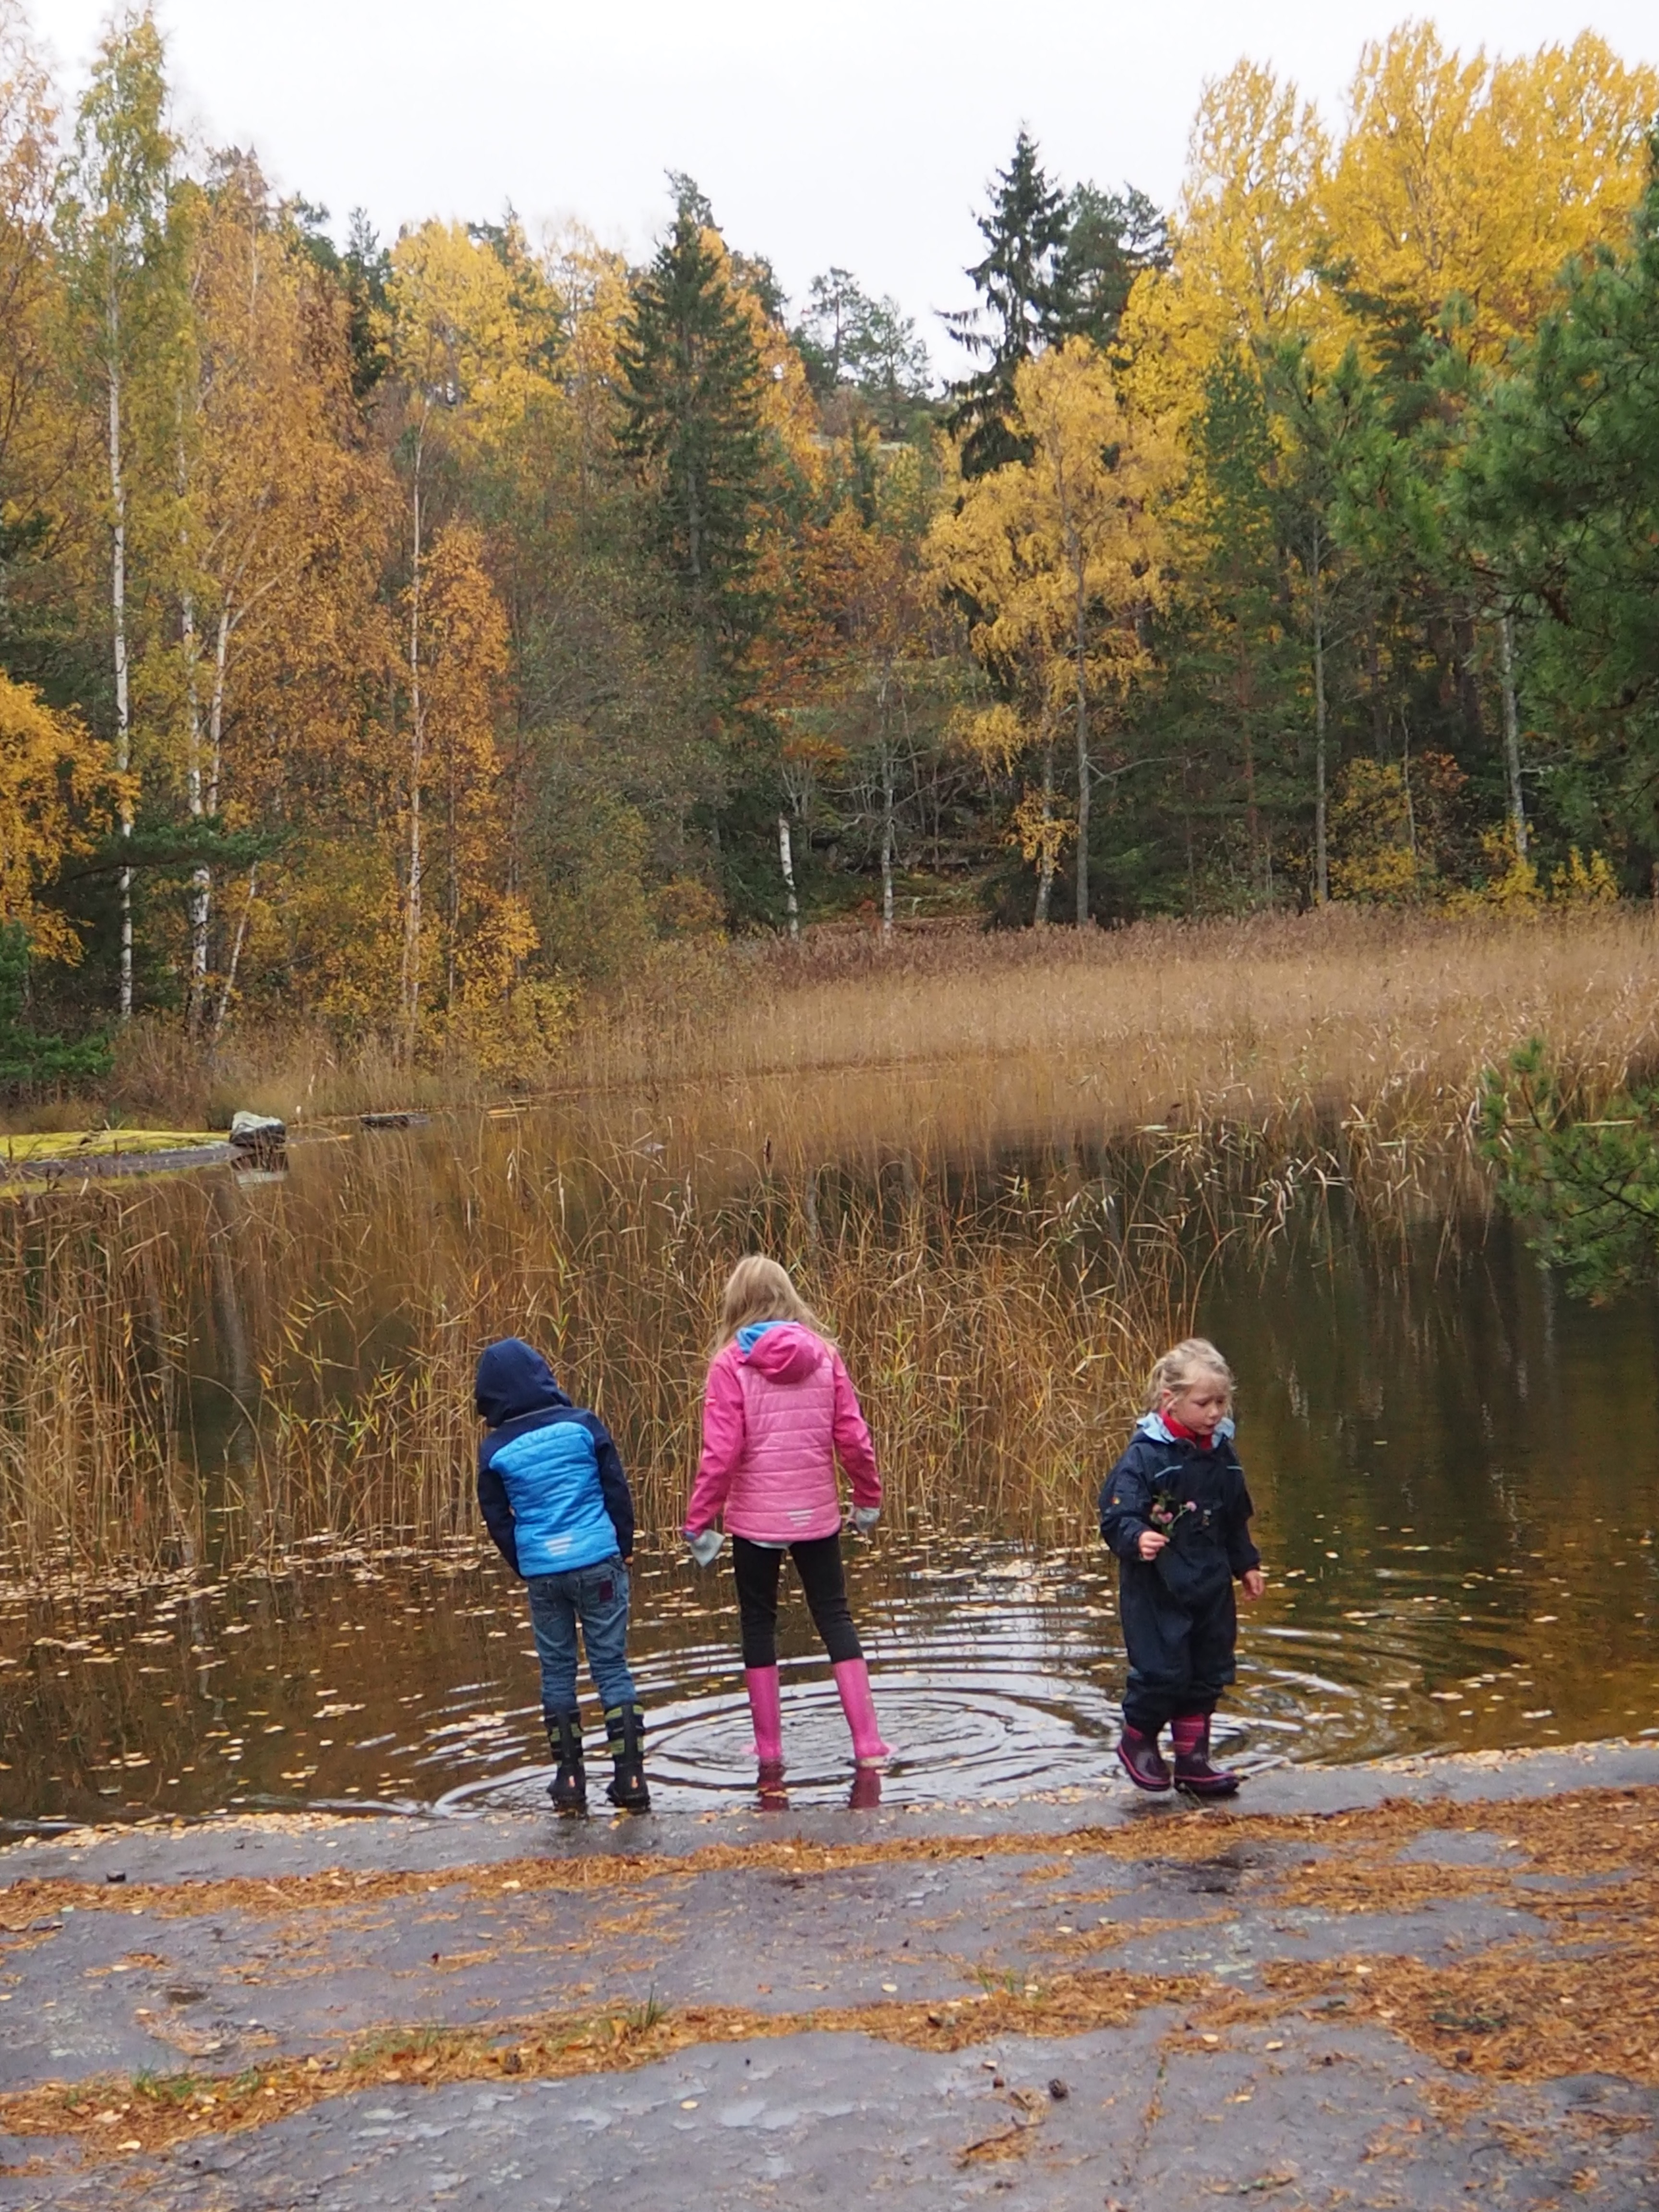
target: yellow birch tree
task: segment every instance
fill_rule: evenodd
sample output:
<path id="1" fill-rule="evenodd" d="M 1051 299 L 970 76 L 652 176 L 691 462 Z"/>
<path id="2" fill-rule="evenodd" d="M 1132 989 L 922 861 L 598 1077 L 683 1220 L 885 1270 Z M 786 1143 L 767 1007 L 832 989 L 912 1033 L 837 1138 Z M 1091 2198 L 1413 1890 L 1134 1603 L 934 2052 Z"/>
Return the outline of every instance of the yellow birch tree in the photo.
<path id="1" fill-rule="evenodd" d="M 1062 717 L 1073 726 L 1077 781 L 1076 915 L 1080 927 L 1089 916 L 1088 832 L 1094 779 L 1094 710 L 1097 702 L 1120 702 L 1136 673 L 1148 665 L 1143 621 L 1167 599 L 1161 505 L 1177 474 L 1173 443 L 1156 426 L 1132 419 L 1121 404 L 1108 361 L 1088 341 L 1076 337 L 1023 365 L 1016 374 L 1013 433 L 1031 446 L 1030 460 L 1012 462 L 968 484 L 960 509 L 935 525 L 932 544 L 941 578 L 980 610 L 972 634 L 975 653 L 993 669 L 1009 672 L 1036 709 L 1043 763 L 1038 920 L 1045 919 L 1053 871 L 1054 744 Z"/>

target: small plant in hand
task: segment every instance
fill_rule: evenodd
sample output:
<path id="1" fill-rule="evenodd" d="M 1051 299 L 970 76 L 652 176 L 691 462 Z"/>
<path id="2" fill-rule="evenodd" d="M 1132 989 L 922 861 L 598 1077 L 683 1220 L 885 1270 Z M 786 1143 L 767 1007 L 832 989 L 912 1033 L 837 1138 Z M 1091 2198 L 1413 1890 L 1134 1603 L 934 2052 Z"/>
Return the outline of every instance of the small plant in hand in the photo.
<path id="1" fill-rule="evenodd" d="M 1180 1498 L 1172 1489 L 1164 1488 L 1156 1492 L 1146 1516 L 1152 1526 L 1167 1538 L 1171 1537 L 1182 1517 L 1197 1510 L 1196 1501 Z"/>

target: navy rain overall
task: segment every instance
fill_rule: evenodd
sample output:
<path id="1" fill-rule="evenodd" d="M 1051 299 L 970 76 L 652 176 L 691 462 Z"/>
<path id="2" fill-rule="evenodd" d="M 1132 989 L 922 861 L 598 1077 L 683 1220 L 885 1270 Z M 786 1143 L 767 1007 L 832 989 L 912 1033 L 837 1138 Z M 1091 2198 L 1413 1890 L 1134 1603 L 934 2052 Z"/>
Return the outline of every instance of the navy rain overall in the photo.
<path id="1" fill-rule="evenodd" d="M 1235 1675 L 1236 1612 L 1233 1580 L 1261 1563 L 1248 1528 L 1253 1508 L 1232 1440 L 1232 1422 L 1221 1423 L 1211 1449 L 1176 1437 L 1156 1413 L 1144 1416 L 1129 1446 L 1104 1482 L 1100 1497 L 1101 1535 L 1120 1562 L 1121 1618 L 1130 1663 L 1122 1711 L 1127 1725 L 1153 1739 L 1168 1722 L 1180 1716 L 1211 1713 Z M 1181 1508 L 1166 1533 L 1170 1540 L 1151 1563 L 1139 1557 L 1139 1538 L 1158 1526 L 1152 1515 L 1158 1504 Z"/>

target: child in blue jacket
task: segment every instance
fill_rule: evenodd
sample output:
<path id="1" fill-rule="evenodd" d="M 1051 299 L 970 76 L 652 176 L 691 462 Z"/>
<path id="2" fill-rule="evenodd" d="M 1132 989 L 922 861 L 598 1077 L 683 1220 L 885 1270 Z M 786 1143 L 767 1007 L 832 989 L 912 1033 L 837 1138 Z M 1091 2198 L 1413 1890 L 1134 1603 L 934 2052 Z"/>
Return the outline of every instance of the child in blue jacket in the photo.
<path id="1" fill-rule="evenodd" d="M 1146 1790 L 1167 1790 L 1173 1783 L 1200 1796 L 1227 1796 L 1238 1790 L 1238 1775 L 1210 1763 L 1210 1716 L 1236 1671 L 1235 1578 L 1248 1601 L 1261 1595 L 1265 1580 L 1249 1527 L 1253 1507 L 1233 1443 L 1232 1373 L 1213 1344 L 1190 1338 L 1164 1354 L 1152 1370 L 1145 1413 L 1129 1444 L 1107 1478 L 1100 1495 L 1101 1535 L 1120 1561 L 1120 1609 L 1129 1663 L 1118 1757 L 1133 1784 Z M 1159 1749 L 1158 1737 L 1168 1723 L 1175 1752 L 1173 1778 Z"/>
<path id="2" fill-rule="evenodd" d="M 577 1625 L 602 1702 L 615 1773 L 605 1794 L 620 1810 L 646 1811 L 651 1803 L 643 1771 L 644 1717 L 626 1657 L 630 1561 L 635 1534 L 634 1503 L 615 1443 L 597 1414 L 579 1407 L 561 1390 L 545 1358 L 516 1337 L 492 1343 L 479 1358 L 475 1382 L 476 1412 L 489 1426 L 478 1451 L 477 1494 L 489 1533 L 508 1564 L 526 1582 L 541 1674 L 544 1717 L 557 1769 L 549 1793 L 560 1812 L 585 1812 L 586 1806 L 581 1724 L 577 1691 Z"/>

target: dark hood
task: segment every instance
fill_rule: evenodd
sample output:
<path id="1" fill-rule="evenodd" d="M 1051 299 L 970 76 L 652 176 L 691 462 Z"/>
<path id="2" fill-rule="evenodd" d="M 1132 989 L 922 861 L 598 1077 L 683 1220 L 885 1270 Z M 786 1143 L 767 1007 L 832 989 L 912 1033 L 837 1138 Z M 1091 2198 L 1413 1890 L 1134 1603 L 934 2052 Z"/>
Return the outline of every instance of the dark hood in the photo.
<path id="1" fill-rule="evenodd" d="M 532 1413 L 567 1407 L 572 1402 L 558 1386 L 550 1365 L 541 1353 L 523 1340 L 513 1337 L 489 1345 L 480 1357 L 475 1379 L 475 1404 L 478 1414 L 493 1428 Z"/>

